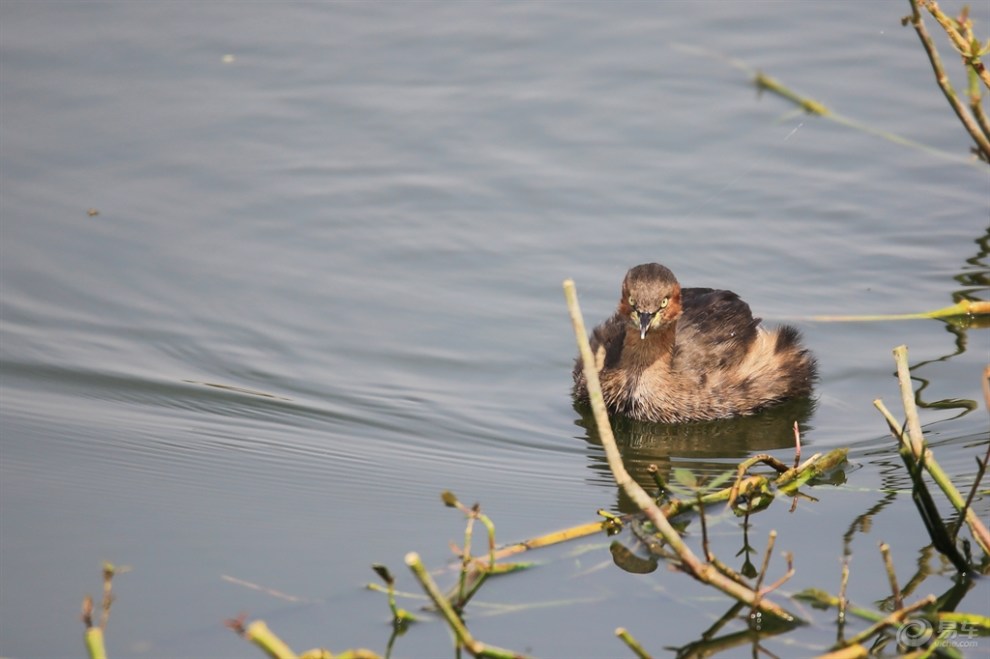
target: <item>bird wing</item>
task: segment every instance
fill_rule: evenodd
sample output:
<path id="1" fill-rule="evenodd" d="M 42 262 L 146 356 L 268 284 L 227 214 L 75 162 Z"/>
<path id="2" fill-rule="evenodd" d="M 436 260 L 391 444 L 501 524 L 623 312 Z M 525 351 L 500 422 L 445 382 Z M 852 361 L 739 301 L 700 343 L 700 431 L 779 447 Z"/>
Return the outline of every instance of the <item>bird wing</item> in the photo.
<path id="1" fill-rule="evenodd" d="M 682 304 L 683 312 L 677 326 L 674 357 L 676 366 L 692 370 L 705 370 L 730 367 L 744 357 L 757 335 L 760 319 L 753 317 L 749 305 L 731 291 L 703 288 L 687 288 L 682 290 Z"/>

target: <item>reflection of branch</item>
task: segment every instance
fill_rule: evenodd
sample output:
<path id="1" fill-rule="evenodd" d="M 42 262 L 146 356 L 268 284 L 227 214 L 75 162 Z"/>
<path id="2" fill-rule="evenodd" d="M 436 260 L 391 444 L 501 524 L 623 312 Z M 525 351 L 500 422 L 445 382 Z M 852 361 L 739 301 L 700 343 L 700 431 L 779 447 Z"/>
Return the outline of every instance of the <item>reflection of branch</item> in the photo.
<path id="1" fill-rule="evenodd" d="M 977 409 L 978 405 L 975 400 L 954 398 L 925 402 L 922 398 L 922 393 L 931 384 L 930 380 L 912 374 L 911 379 L 920 385 L 914 393 L 915 402 L 917 406 L 926 409 L 953 410 L 963 410 L 953 418 L 958 418 Z M 943 361 L 962 353 L 958 350 L 955 354 L 931 360 L 924 361 L 911 366 L 911 372 L 930 363 Z"/>
<path id="2" fill-rule="evenodd" d="M 965 269 L 953 277 L 963 288 L 953 294 L 953 300 L 972 299 L 972 293 L 976 290 L 990 290 L 990 265 L 985 261 L 990 255 L 990 227 L 988 227 L 984 234 L 973 240 L 978 246 L 978 252 L 973 256 L 965 259 L 965 263 L 974 268 L 969 270 Z"/>

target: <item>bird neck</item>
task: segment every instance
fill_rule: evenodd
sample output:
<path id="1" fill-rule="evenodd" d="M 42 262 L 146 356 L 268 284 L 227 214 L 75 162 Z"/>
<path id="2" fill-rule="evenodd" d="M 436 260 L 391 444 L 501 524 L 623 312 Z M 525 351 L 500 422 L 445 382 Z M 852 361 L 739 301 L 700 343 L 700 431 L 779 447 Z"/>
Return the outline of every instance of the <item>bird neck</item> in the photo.
<path id="1" fill-rule="evenodd" d="M 672 364 L 674 346 L 676 334 L 676 322 L 671 322 L 660 327 L 651 329 L 643 339 L 638 329 L 630 327 L 626 332 L 621 360 L 621 366 L 632 370 L 641 371 L 660 362 L 668 367 Z"/>

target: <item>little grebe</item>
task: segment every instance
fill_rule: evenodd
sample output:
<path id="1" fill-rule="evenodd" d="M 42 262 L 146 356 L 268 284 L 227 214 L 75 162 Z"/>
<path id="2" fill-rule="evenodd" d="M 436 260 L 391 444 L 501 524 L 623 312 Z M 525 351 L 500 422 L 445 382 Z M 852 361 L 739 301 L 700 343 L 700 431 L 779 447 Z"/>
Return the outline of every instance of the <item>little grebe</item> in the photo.
<path id="1" fill-rule="evenodd" d="M 670 269 L 654 262 L 630 268 L 624 279 L 617 313 L 593 330 L 590 342 L 608 411 L 644 421 L 670 423 L 748 415 L 788 399 L 809 396 L 816 376 L 816 362 L 810 352 L 801 346 L 799 332 L 789 325 L 767 330 L 738 296 L 730 291 L 701 288 L 682 288 Z M 575 398 L 586 401 L 588 394 L 580 357 L 573 372 Z"/>

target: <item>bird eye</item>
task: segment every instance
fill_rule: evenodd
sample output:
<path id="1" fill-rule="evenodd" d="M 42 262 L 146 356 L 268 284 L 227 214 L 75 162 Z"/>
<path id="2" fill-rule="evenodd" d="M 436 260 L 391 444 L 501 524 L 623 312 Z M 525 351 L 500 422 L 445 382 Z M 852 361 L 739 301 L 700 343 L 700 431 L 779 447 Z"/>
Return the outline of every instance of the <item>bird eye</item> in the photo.
<path id="1" fill-rule="evenodd" d="M 628 299 L 628 303 L 630 306 L 635 307 L 635 302 L 633 297 L 631 295 Z"/>
<path id="2" fill-rule="evenodd" d="M 666 298 L 663 298 L 660 304 L 660 308 L 662 309 L 667 307 L 669 302 L 669 297 L 664 297 Z"/>

